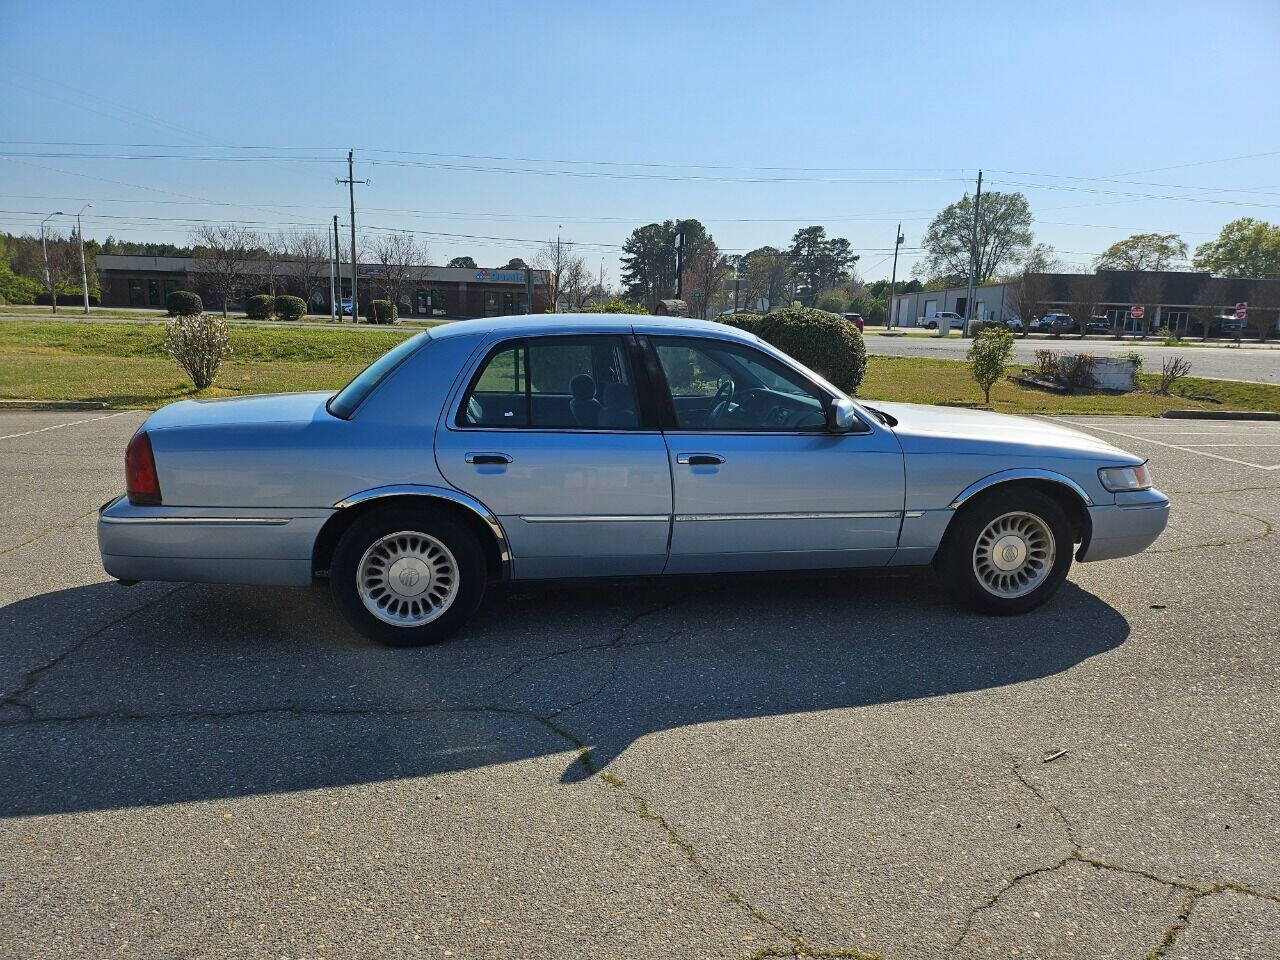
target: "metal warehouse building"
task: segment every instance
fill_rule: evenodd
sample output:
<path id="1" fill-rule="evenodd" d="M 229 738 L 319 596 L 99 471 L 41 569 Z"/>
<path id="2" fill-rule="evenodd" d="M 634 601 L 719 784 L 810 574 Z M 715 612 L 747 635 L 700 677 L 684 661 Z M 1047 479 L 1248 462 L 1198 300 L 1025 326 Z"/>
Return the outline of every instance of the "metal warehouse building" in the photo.
<path id="1" fill-rule="evenodd" d="M 399 308 L 401 316 L 450 318 L 454 319 L 547 312 L 549 308 L 547 271 L 453 268 L 421 265 L 409 268 L 409 281 L 403 285 Z M 163 308 L 168 293 L 180 289 L 200 292 L 210 310 L 222 304 L 211 288 L 208 265 L 200 258 L 100 255 L 96 258 L 102 305 Z M 314 266 L 287 261 L 274 266 L 276 292 L 303 296 L 313 314 L 330 314 L 328 265 L 317 274 Z M 380 297 L 376 265 L 360 263 L 358 281 L 362 315 L 367 315 L 370 300 Z M 249 263 L 244 270 L 246 280 L 240 297 L 268 291 L 266 263 Z M 350 297 L 350 275 L 343 277 L 338 297 Z M 233 299 L 231 306 L 241 305 Z"/>

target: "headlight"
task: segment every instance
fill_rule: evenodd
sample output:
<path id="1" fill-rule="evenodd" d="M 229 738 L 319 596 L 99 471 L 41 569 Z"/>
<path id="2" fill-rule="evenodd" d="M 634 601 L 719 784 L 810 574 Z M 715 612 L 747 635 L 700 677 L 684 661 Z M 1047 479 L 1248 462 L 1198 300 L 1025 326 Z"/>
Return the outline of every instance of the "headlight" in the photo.
<path id="1" fill-rule="evenodd" d="M 1152 485 L 1149 469 L 1145 463 L 1135 466 L 1102 468 L 1098 470 L 1099 479 L 1103 486 L 1110 492 L 1132 492 L 1150 489 Z"/>

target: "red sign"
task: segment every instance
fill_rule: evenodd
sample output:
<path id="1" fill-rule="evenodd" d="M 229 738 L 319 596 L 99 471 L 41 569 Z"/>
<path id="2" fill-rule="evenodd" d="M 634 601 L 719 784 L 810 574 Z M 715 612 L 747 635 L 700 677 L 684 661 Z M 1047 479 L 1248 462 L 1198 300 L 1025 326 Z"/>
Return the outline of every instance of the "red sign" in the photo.
<path id="1" fill-rule="evenodd" d="M 1246 319 L 1247 313 L 1247 302 L 1238 302 L 1235 307 L 1235 318 L 1241 320 Z"/>
<path id="2" fill-rule="evenodd" d="M 1130 307 L 1130 316 L 1132 319 L 1139 320 L 1143 318 L 1144 314 L 1144 307 L 1138 303 Z"/>

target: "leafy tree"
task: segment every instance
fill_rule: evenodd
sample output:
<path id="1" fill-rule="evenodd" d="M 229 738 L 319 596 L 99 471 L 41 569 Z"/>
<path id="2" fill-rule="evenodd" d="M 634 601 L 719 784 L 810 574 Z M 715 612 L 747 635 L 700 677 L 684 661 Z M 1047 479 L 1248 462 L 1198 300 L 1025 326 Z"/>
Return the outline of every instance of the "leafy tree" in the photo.
<path id="1" fill-rule="evenodd" d="M 852 253 L 849 243 L 845 238 L 827 238 L 824 226 L 814 225 L 798 230 L 794 236 L 787 257 L 798 285 L 806 290 L 806 297 L 811 304 L 815 301 L 822 290 L 837 286 L 846 280 L 858 256 Z"/>
<path id="2" fill-rule="evenodd" d="M 1005 327 L 993 324 L 984 326 L 980 333 L 975 337 L 967 352 L 967 358 L 974 379 L 984 391 L 984 402 L 989 405 L 991 388 L 1003 377 L 1005 368 L 1012 358 L 1013 346 L 1013 337 Z"/>
<path id="3" fill-rule="evenodd" d="M 451 259 L 446 266 L 450 268 L 456 268 L 477 269 L 477 265 L 473 258 L 469 256 L 462 256 Z"/>
<path id="4" fill-rule="evenodd" d="M 1024 194 L 992 191 L 982 195 L 977 225 L 977 283 L 986 283 L 999 273 L 1024 262 L 1032 250 L 1031 212 Z M 968 275 L 974 216 L 974 198 L 967 194 L 960 200 L 945 207 L 932 221 L 922 240 L 925 256 L 914 269 L 918 276 L 941 280 L 964 282 Z"/>
<path id="5" fill-rule="evenodd" d="M 1185 259 L 1188 247 L 1176 234 L 1141 233 L 1133 235 L 1110 246 L 1094 260 L 1096 269 L 1161 271 L 1169 269 L 1173 262 Z"/>
<path id="6" fill-rule="evenodd" d="M 526 270 L 530 269 L 528 264 L 521 258 L 517 257 L 513 257 L 509 261 L 502 269 L 507 270 Z"/>
<path id="7" fill-rule="evenodd" d="M 602 304 L 590 304 L 583 307 L 581 312 L 592 313 L 625 314 L 647 314 L 648 312 L 643 306 L 625 301 L 620 298 L 615 297 Z"/>
<path id="8" fill-rule="evenodd" d="M 1218 238 L 1197 247 L 1193 263 L 1194 267 L 1223 277 L 1280 278 L 1280 226 L 1246 217 L 1227 223 L 1222 229 Z"/>
<path id="9" fill-rule="evenodd" d="M 692 264 L 711 240 L 704 227 L 696 218 L 678 221 L 667 220 L 660 223 L 653 223 L 634 229 L 623 245 L 621 258 L 624 293 L 627 299 L 643 303 L 652 311 L 658 301 L 674 297 L 676 290 L 676 263 L 675 238 L 677 233 L 682 231 L 684 236 L 682 256 L 684 264 Z"/>

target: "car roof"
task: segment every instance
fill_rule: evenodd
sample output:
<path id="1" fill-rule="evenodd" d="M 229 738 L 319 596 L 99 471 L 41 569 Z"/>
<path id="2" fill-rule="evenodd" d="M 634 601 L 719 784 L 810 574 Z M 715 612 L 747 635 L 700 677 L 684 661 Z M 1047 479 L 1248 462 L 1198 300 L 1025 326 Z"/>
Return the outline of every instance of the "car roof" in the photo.
<path id="1" fill-rule="evenodd" d="M 690 318 L 632 314 L 579 313 L 554 313 L 501 316 L 454 321 L 430 328 L 431 338 L 469 335 L 478 333 L 517 336 L 530 336 L 558 333 L 619 333 L 680 334 L 755 342 L 759 339 L 747 332 L 725 324 Z"/>

